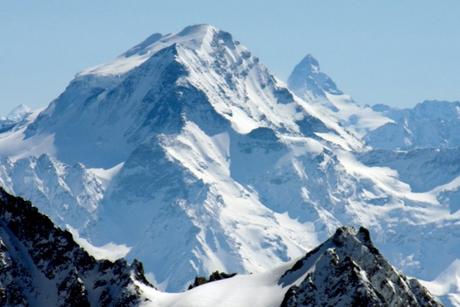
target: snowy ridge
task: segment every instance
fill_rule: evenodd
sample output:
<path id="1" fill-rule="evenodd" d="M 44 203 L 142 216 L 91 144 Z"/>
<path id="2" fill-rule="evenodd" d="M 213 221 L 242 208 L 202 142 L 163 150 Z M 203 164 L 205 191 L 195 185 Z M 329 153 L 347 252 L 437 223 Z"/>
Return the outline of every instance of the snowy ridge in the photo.
<path id="1" fill-rule="evenodd" d="M 288 79 L 288 87 L 299 97 L 316 105 L 322 106 L 329 117 L 334 118 L 342 125 L 349 128 L 361 137 L 370 131 L 372 131 L 386 124 L 394 122 L 393 120 L 367 106 L 359 106 L 350 96 L 343 93 L 329 76 L 320 70 L 319 62 L 311 55 L 307 55 L 303 60 L 296 65 Z"/>
<path id="2" fill-rule="evenodd" d="M 456 101 L 452 102 L 442 101 L 425 101 L 418 104 L 412 109 L 400 109 L 377 105 L 373 107 L 373 109 L 392 119 L 394 122 L 386 124 L 366 135 L 366 142 L 374 148 L 383 149 L 398 149 L 407 150 L 421 148 L 454 148 L 460 146 L 460 138 L 457 132 L 460 128 L 460 102 Z"/>
<path id="3" fill-rule="evenodd" d="M 327 105 L 294 95 L 263 66 L 255 56 L 228 33 L 207 25 L 196 25 L 174 34 L 152 36 L 108 64 L 84 71 L 71 81 L 66 90 L 45 109 L 17 128 L 0 134 L 0 182 L 10 191 L 30 199 L 59 225 L 73 227 L 90 245 L 105 246 L 110 243 L 129 247 L 128 259 L 139 258 L 144 262 L 148 277 L 162 289 L 183 290 L 198 275 L 206 276 L 216 270 L 236 273 L 258 272 L 298 257 L 327 238 L 341 225 L 365 225 L 376 238 L 376 243 L 396 267 L 415 277 L 432 280 L 460 255 L 460 248 L 457 243 L 459 213 L 451 211 L 441 196 L 450 191 L 446 188 L 438 193 L 415 189 L 401 180 L 403 175 L 384 165 L 364 163 L 357 154 L 368 149 L 359 137 L 373 122 L 363 122 L 372 115 L 362 111 L 362 130 L 353 128 L 353 107 L 336 90 L 325 92 Z M 331 111 L 332 102 L 339 106 L 343 113 Z M 439 256 L 435 261 L 426 251 L 436 252 Z M 386 117 L 373 112 L 374 118 L 384 121 Z"/>
<path id="4" fill-rule="evenodd" d="M 14 124 L 8 124 L 7 129 L 0 131 L 0 157 L 8 157 L 9 160 L 14 161 L 25 157 L 36 156 L 46 153 L 55 154 L 55 149 L 53 145 L 53 136 L 49 135 L 37 137 L 33 139 L 26 140 L 25 132 L 27 128 L 41 113 L 44 109 L 38 109 L 25 116 L 21 121 L 12 123 Z"/>
<path id="5" fill-rule="evenodd" d="M 2 133 L 8 131 L 13 130 L 28 120 L 26 119 L 33 113 L 31 109 L 28 107 L 24 105 L 19 105 L 10 112 L 9 113 L 6 117 L 0 117 L 0 133 Z"/>
<path id="6" fill-rule="evenodd" d="M 42 205 L 42 209 L 57 223 L 65 225 L 66 221 L 71 220 L 74 227 L 83 228 L 95 218 L 94 214 L 98 206 L 103 197 L 104 187 L 100 180 L 92 173 L 81 164 L 76 164 L 72 166 L 64 164 L 45 154 L 38 157 L 31 157 L 20 159 L 14 162 L 5 157 L 0 166 L 0 179 L 3 183 L 2 187 L 9 191 L 30 197 Z"/>
<path id="7" fill-rule="evenodd" d="M 281 285 L 294 284 L 285 295 L 282 306 L 320 306 L 332 304 L 342 306 L 441 306 L 417 280 L 407 278 L 391 266 L 383 257 L 371 242 L 368 230 L 362 227 L 357 231 L 353 229 L 342 227 L 327 241 L 309 253 L 282 276 L 279 281 Z"/>
<path id="8" fill-rule="evenodd" d="M 198 49 L 209 40 L 213 32 L 219 31 L 210 25 L 202 24 L 187 27 L 178 33 L 165 35 L 164 36 L 158 33 L 153 34 L 143 42 L 130 49 L 115 60 L 107 64 L 87 69 L 79 73 L 78 76 L 92 75 L 103 76 L 108 76 L 121 75 L 139 66 L 149 59 L 154 54 L 163 49 L 175 44 L 196 50 Z"/>
<path id="9" fill-rule="evenodd" d="M 349 96 L 342 93 L 328 76 L 320 71 L 318 62 L 312 56 L 308 56 L 293 69 L 288 83 L 291 89 L 300 97 L 311 99 L 313 103 L 322 105 L 329 111 L 329 115 L 336 118 L 343 125 L 352 130 L 361 137 L 368 147 L 356 156 L 363 165 L 356 167 L 355 163 L 347 163 L 349 169 L 365 176 L 374 176 L 383 171 L 394 178 L 392 185 L 396 184 L 400 194 L 417 202 L 429 202 L 437 205 L 438 209 L 433 210 L 431 216 L 443 216 L 443 221 L 435 222 L 436 218 L 430 222 L 433 226 L 441 224 L 451 229 L 451 221 L 458 219 L 458 202 L 460 198 L 458 148 L 457 134 L 460 110 L 458 102 L 426 101 L 417 105 L 411 109 L 397 109 L 383 105 L 367 106 L 359 106 Z M 434 250 L 441 244 L 448 246 L 455 245 L 455 238 L 446 231 L 446 235 L 435 235 L 436 239 L 430 249 Z M 445 260 L 443 278 L 448 275 L 447 265 L 454 264 L 458 257 L 454 252 Z M 417 265 L 411 257 L 403 261 L 410 266 Z M 444 293 L 444 297 L 457 297 L 454 289 L 452 295 Z M 385 179 L 386 183 L 374 177 L 386 187 L 389 178 Z M 439 270 L 429 278 L 432 279 L 443 270 Z M 437 242 L 442 238 L 446 238 L 446 243 Z M 455 279 L 455 273 L 452 273 L 451 281 Z M 458 304 L 452 299 L 454 305 Z"/>

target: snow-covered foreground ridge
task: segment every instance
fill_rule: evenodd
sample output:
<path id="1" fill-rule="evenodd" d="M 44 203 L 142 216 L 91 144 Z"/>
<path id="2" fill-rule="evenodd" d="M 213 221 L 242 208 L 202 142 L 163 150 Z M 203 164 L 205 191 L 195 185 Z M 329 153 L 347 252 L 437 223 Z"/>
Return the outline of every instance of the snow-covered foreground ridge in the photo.
<path id="1" fill-rule="evenodd" d="M 59 226 L 68 227 L 85 242 L 101 248 L 121 246 L 128 259 L 138 258 L 144 263 L 148 278 L 161 289 L 182 290 L 198 275 L 207 276 L 215 270 L 242 273 L 256 273 L 295 259 L 327 238 L 341 225 L 363 225 L 372 233 L 377 245 L 395 266 L 411 276 L 432 281 L 460 257 L 459 214 L 456 205 L 459 187 L 456 170 L 439 160 L 436 165 L 448 168 L 436 178 L 436 186 L 424 185 L 428 189 L 412 189 L 417 180 L 406 182 L 400 178 L 405 168 L 398 162 L 391 168 L 372 159 L 377 156 L 363 140 L 368 133 L 386 125 L 400 122 L 397 118 L 368 108 L 361 108 L 326 78 L 315 61 L 308 59 L 302 63 L 313 67 L 298 70 L 297 79 L 304 73 L 310 82 L 296 84 L 314 88 L 314 94 L 298 90 L 296 96 L 281 82 L 246 48 L 228 33 L 207 25 L 194 25 L 174 34 L 155 34 L 109 63 L 79 73 L 62 94 L 42 111 L 24 114 L 0 134 L 0 184 L 11 192 L 30 199 Z M 431 156 L 423 150 L 414 159 L 427 159 Z"/>
<path id="2" fill-rule="evenodd" d="M 285 306 L 320 306 L 336 302 L 343 306 L 441 306 L 417 280 L 407 278 L 391 266 L 373 245 L 366 229 L 339 228 L 331 238 L 298 260 L 265 272 L 251 275 L 239 275 L 222 280 L 199 285 L 188 291 L 180 293 L 166 293 L 158 291 L 146 280 L 141 263 L 135 261 L 130 266 L 123 258 L 112 262 L 108 260 L 97 260 L 76 244 L 69 232 L 61 230 L 29 203 L 20 198 L 13 197 L 0 188 L 0 279 L 0 302 L 2 306 L 153 306 L 157 307 L 170 306 L 250 306 L 254 307 Z"/>

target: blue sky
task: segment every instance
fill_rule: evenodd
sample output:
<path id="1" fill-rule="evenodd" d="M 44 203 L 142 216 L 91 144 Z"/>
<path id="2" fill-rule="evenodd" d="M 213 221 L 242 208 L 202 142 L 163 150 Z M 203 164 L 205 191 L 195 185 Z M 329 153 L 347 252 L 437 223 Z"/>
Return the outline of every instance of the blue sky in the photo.
<path id="1" fill-rule="evenodd" d="M 189 24 L 209 23 L 230 32 L 257 55 L 270 70 L 282 79 L 286 79 L 293 66 L 307 53 L 313 54 L 319 61 L 323 70 L 333 78 L 341 89 L 350 94 L 361 104 L 384 103 L 400 107 L 411 106 L 424 99 L 460 100 L 460 0 L 431 1 L 399 0 L 372 1 L 340 0 L 228 1 L 178 1 L 114 0 L 110 1 L 82 0 L 50 1 L 0 0 L 0 114 L 4 114 L 14 106 L 23 103 L 35 107 L 46 105 L 61 92 L 76 73 L 86 67 L 108 61 L 154 32 L 168 33 L 177 31 Z"/>

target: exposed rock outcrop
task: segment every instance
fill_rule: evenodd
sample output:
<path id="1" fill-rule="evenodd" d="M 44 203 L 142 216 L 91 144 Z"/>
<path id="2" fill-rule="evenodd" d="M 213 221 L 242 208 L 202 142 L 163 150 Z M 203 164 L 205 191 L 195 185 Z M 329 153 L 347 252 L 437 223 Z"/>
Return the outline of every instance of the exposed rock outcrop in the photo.
<path id="1" fill-rule="evenodd" d="M 338 229 L 332 237 L 317 248 L 310 252 L 282 276 L 279 282 L 282 286 L 291 285 L 283 300 L 282 307 L 317 306 L 441 306 L 417 280 L 408 278 L 389 264 L 372 243 L 368 230 L 362 227 L 357 232 L 354 228 L 343 227 Z"/>
<path id="2" fill-rule="evenodd" d="M 140 292 L 135 281 L 151 286 L 145 278 L 141 262 L 135 261 L 130 265 L 123 259 L 112 262 L 105 260 L 97 260 L 91 256 L 76 243 L 69 232 L 55 227 L 51 221 L 28 202 L 18 197 L 13 197 L 0 188 L 0 306 L 131 306 L 138 305 L 141 299 Z"/>

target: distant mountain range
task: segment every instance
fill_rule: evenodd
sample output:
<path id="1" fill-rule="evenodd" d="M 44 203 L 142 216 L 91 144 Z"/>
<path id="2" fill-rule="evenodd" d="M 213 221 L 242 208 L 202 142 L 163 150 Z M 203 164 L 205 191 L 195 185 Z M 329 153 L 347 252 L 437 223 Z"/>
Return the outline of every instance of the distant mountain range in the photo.
<path id="1" fill-rule="evenodd" d="M 364 225 L 375 239 L 375 244 L 397 269 L 422 280 L 447 304 L 460 304 L 460 292 L 457 284 L 451 285 L 458 272 L 452 269 L 460 255 L 459 171 L 457 126 L 460 121 L 459 102 L 424 102 L 411 109 L 397 109 L 384 106 L 362 106 L 341 91 L 331 78 L 321 71 L 318 61 L 309 54 L 295 67 L 286 85 L 275 77 L 253 54 L 229 33 L 208 25 L 193 25 L 173 34 L 154 34 L 109 63 L 80 72 L 59 97 L 44 110 L 21 112 L 13 118 L 0 120 L 0 184 L 9 192 L 29 199 L 56 224 L 72 231 L 75 237 L 107 255 L 116 250 L 130 260 L 137 258 L 144 263 L 147 278 L 160 289 L 183 290 L 198 276 L 207 276 L 214 272 L 257 273 L 301 257 L 344 225 Z M 288 302 L 310 299 L 310 288 L 299 285 Z M 353 268 L 353 263 L 339 260 L 341 266 Z"/>

